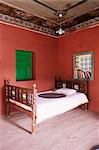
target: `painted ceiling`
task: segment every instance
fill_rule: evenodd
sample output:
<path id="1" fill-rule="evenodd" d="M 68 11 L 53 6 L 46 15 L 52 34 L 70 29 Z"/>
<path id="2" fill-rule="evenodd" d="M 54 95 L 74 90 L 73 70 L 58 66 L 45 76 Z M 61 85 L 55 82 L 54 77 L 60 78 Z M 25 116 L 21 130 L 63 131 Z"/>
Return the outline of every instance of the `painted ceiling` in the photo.
<path id="1" fill-rule="evenodd" d="M 4 22 L 9 22 L 7 23 L 13 24 L 33 30 L 41 32 L 52 35 L 59 36 L 58 32 L 57 34 L 56 32 L 60 27 L 68 33 L 69 32 L 71 32 L 84 28 L 94 25 L 99 24 L 99 0 L 52 0 L 54 1 L 50 0 L 0 0 L 0 20 Z M 59 17 L 59 14 L 62 13 L 62 17 Z"/>

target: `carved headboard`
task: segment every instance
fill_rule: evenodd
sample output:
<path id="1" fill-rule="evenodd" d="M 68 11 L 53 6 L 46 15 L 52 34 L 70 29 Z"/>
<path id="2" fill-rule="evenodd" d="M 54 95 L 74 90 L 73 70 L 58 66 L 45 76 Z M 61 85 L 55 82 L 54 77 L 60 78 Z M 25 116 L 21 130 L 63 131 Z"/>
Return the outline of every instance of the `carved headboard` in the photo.
<path id="1" fill-rule="evenodd" d="M 75 89 L 79 92 L 85 93 L 88 98 L 88 81 L 86 80 L 55 80 L 55 88 L 60 88 L 65 87 L 73 89 Z"/>

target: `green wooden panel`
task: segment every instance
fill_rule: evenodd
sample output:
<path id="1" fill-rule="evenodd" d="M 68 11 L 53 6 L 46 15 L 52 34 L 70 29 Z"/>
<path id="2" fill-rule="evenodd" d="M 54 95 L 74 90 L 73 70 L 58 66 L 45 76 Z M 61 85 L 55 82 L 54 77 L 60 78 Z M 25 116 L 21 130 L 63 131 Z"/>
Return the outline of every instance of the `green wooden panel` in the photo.
<path id="1" fill-rule="evenodd" d="M 16 80 L 32 80 L 32 53 L 33 52 L 29 51 L 16 50 Z"/>

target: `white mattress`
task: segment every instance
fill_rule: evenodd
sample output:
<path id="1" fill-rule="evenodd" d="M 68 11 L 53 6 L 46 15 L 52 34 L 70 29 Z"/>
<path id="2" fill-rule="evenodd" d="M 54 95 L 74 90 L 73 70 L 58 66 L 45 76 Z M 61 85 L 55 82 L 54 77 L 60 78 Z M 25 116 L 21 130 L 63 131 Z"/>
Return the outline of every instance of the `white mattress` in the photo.
<path id="1" fill-rule="evenodd" d="M 83 104 L 88 103 L 88 100 L 85 94 L 83 93 L 81 93 L 77 92 L 71 95 L 61 98 L 42 98 L 38 96 L 39 94 L 46 93 L 44 92 L 40 93 L 38 93 L 36 98 L 36 108 L 37 118 L 36 123 L 38 124 L 47 119 L 55 116 L 59 114 L 61 114 L 68 111 L 73 109 Z M 9 99 L 11 100 L 9 101 L 17 105 L 22 107 L 27 110 L 32 111 L 31 107 L 27 106 L 24 104 L 22 104 L 14 100 Z M 47 92 L 49 92 L 48 90 Z"/>
<path id="2" fill-rule="evenodd" d="M 81 105 L 85 103 L 88 103 L 88 100 L 85 94 L 83 93 L 76 92 L 76 93 L 62 98 L 58 98 L 54 99 L 56 98 L 51 99 L 53 98 L 48 99 L 46 98 L 42 98 L 38 96 L 37 97 L 37 124 L 47 119 L 57 115 L 60 114 L 61 114 L 68 111 L 73 109 L 74 108 L 79 107 L 77 106 Z"/>

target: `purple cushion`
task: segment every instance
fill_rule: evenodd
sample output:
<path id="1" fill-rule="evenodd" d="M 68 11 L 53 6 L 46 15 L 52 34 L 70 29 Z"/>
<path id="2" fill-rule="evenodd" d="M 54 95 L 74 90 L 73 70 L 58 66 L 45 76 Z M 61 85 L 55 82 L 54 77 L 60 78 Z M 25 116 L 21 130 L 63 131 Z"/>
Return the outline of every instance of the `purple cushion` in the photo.
<path id="1" fill-rule="evenodd" d="M 44 94 L 40 94 L 37 96 L 44 98 L 59 98 L 66 97 L 66 95 L 61 93 L 42 93 Z"/>

